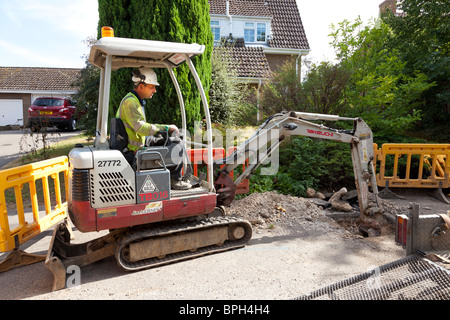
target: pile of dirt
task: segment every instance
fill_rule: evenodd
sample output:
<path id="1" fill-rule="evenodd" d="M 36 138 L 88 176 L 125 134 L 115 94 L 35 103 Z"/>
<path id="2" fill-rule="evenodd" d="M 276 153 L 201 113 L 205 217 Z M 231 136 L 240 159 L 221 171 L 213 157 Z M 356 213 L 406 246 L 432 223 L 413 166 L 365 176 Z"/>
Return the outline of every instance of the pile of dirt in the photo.
<path id="1" fill-rule="evenodd" d="M 295 227 L 306 223 L 324 226 L 335 226 L 336 222 L 347 231 L 353 235 L 361 237 L 387 235 L 394 233 L 394 226 L 392 221 L 387 220 L 385 216 L 380 214 L 370 218 L 365 217 L 362 219 L 357 205 L 353 204 L 353 210 L 350 212 L 342 212 L 337 210 L 331 206 L 324 206 L 320 203 L 310 198 L 295 197 L 290 195 L 279 194 L 274 191 L 261 193 L 253 193 L 246 197 L 239 200 L 235 200 L 226 210 L 227 215 L 236 216 L 248 220 L 256 231 L 266 229 L 272 229 L 280 227 Z M 406 213 L 409 208 L 396 205 L 387 200 L 380 200 L 385 212 L 393 216 L 400 213 Z M 368 220 L 377 227 L 368 226 Z"/>
<path id="2" fill-rule="evenodd" d="M 258 228 L 262 229 L 266 228 L 271 229 L 277 226 L 287 226 L 304 222 L 304 221 L 317 222 L 332 221 L 326 215 L 323 209 L 305 198 L 279 194 L 274 191 L 261 193 L 253 193 L 242 199 L 234 201 L 226 210 L 228 215 L 235 216 L 248 220 L 252 224 L 254 228 Z"/>

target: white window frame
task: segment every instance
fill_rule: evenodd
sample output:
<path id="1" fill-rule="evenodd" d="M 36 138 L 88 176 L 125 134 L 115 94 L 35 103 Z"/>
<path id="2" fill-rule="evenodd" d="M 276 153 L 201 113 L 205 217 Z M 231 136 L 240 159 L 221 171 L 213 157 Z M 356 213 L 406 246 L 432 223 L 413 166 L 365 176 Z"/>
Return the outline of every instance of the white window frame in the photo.
<path id="1" fill-rule="evenodd" d="M 256 42 L 261 42 L 265 43 L 267 40 L 267 25 L 266 23 L 262 23 L 258 22 L 256 26 Z M 264 27 L 264 40 L 258 40 L 258 35 L 259 37 L 258 30 L 258 29 L 260 25 L 263 25 Z"/>
<path id="2" fill-rule="evenodd" d="M 211 20 L 210 23 L 211 30 L 213 35 L 213 38 L 215 42 L 220 41 L 221 36 L 220 29 L 220 21 L 218 20 Z M 216 33 L 218 29 L 218 39 L 216 39 Z"/>
<path id="3" fill-rule="evenodd" d="M 267 30 L 268 28 L 267 23 L 261 22 L 252 22 L 246 21 L 248 22 L 244 22 L 244 38 L 245 42 L 250 43 L 266 43 L 267 41 Z M 264 40 L 258 40 L 258 29 L 262 24 L 264 27 Z M 253 41 L 247 40 L 246 34 L 246 30 L 252 30 L 253 32 Z"/>

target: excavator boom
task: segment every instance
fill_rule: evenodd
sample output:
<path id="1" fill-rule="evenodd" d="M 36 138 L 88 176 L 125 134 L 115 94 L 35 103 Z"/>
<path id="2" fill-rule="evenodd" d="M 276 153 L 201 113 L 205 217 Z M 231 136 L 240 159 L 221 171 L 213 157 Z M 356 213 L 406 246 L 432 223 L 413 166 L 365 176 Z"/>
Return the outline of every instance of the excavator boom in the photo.
<path id="1" fill-rule="evenodd" d="M 379 207 L 377 184 L 376 184 L 374 166 L 373 135 L 371 130 L 364 120 L 360 118 L 348 118 L 335 115 L 294 112 L 287 112 L 272 115 L 259 127 L 255 133 L 238 147 L 234 153 L 227 157 L 214 162 L 215 167 L 224 166 L 217 171 L 215 184 L 218 195 L 218 204 L 228 205 L 232 202 L 236 186 L 251 175 L 261 164 L 274 155 L 280 144 L 284 139 L 290 136 L 304 136 L 341 142 L 350 144 L 355 180 L 360 209 L 363 214 L 369 209 L 369 186 L 370 184 Z M 312 122 L 316 120 L 327 121 L 353 121 L 353 128 L 349 130 L 339 130 Z M 249 165 L 234 181 L 230 179 L 228 174 L 247 159 L 249 159 Z"/>

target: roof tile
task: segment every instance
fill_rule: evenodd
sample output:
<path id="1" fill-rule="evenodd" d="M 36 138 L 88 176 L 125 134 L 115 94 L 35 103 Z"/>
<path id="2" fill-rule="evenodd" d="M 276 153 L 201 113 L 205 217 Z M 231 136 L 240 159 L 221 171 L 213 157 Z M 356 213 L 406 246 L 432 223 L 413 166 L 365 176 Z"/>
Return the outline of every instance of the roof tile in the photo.
<path id="1" fill-rule="evenodd" d="M 268 17 L 272 17 L 272 15 L 265 4 L 265 2 L 261 0 L 231 0 L 229 8 L 231 15 L 244 16 Z M 226 14 L 226 0 L 209 0 L 210 6 L 210 14 Z"/>
<path id="2" fill-rule="evenodd" d="M 77 90 L 71 84 L 79 77 L 81 69 L 69 68 L 50 68 L 28 67 L 0 67 L 0 89 L 7 90 L 32 90 L 55 91 L 68 91 Z"/>
<path id="3" fill-rule="evenodd" d="M 295 0 L 267 0 L 269 9 L 274 17 L 272 21 L 272 30 L 273 38 L 268 41 L 269 47 L 284 48 L 288 48 L 309 49 L 309 45 L 303 26 L 299 11 Z"/>
<path id="4" fill-rule="evenodd" d="M 238 77 L 247 77 L 268 78 L 270 75 L 270 70 L 268 62 L 264 53 L 262 47 L 240 47 L 232 46 L 230 47 L 215 47 L 215 50 L 224 50 L 229 56 L 231 60 L 229 63 L 237 68 Z"/>

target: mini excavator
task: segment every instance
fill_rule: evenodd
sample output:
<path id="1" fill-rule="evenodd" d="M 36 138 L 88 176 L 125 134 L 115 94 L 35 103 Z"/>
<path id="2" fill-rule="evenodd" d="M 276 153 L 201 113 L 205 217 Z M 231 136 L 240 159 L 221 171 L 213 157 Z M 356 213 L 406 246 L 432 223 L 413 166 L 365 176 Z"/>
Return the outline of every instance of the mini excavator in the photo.
<path id="1" fill-rule="evenodd" d="M 296 135 L 339 141 L 350 145 L 360 209 L 364 213 L 369 207 L 369 184 L 376 197 L 378 193 L 373 162 L 374 156 L 372 131 L 361 118 L 345 118 L 333 115 L 298 112 L 284 112 L 271 116 L 247 140 L 228 156 L 213 160 L 212 127 L 206 96 L 192 59 L 205 51 L 205 45 L 187 44 L 103 36 L 92 47 L 88 61 L 101 70 L 97 122 L 97 133 L 93 146 L 76 145 L 69 153 L 69 189 L 68 210 L 71 223 L 82 233 L 108 231 L 105 236 L 83 243 L 71 243 L 72 229 L 67 219 L 55 227 L 45 265 L 54 275 L 53 291 L 66 287 L 66 268 L 72 264 L 81 267 L 114 255 L 119 266 L 127 271 L 134 271 L 242 247 L 252 238 L 252 227 L 248 221 L 225 215 L 224 207 L 232 203 L 236 193 L 236 187 L 253 173 L 255 169 L 272 156 L 286 137 Z M 187 63 L 200 93 L 206 120 L 206 145 L 202 145 L 206 171 L 201 179 L 192 175 L 193 187 L 187 190 L 170 190 L 170 167 L 175 162 L 173 156 L 180 157 L 186 167 L 184 173 L 189 172 L 187 154 L 178 146 L 190 143 L 183 136 L 175 137 L 182 143 L 172 143 L 173 137 L 163 137 L 163 143 L 139 150 L 130 161 L 124 151 L 127 137 L 119 121 L 115 118 L 110 121 L 110 136 L 108 140 L 108 112 L 111 77 L 111 72 L 120 68 L 136 68 L 145 67 L 166 69 L 172 80 L 178 96 L 182 120 L 181 132 L 186 132 L 186 118 L 183 97 L 173 69 Z M 351 121 L 353 126 L 351 130 L 337 130 L 311 121 L 315 120 L 328 121 Z M 245 161 L 249 163 L 238 177 L 231 178 L 230 173 Z"/>

